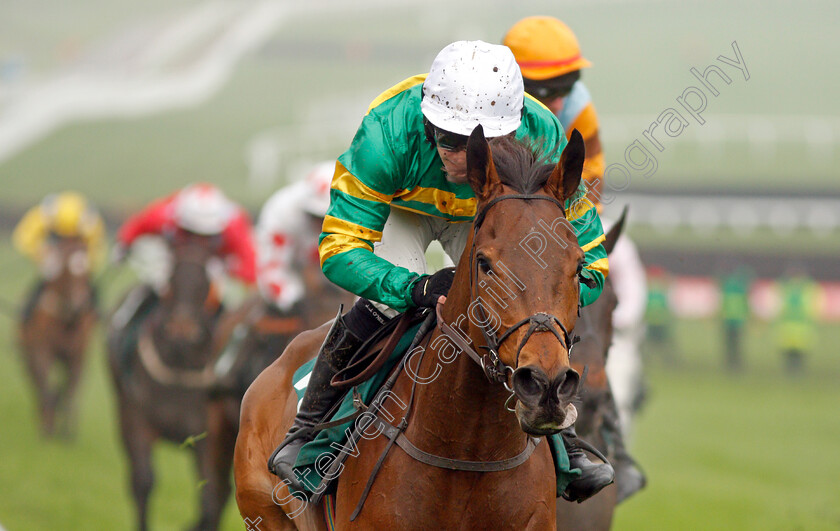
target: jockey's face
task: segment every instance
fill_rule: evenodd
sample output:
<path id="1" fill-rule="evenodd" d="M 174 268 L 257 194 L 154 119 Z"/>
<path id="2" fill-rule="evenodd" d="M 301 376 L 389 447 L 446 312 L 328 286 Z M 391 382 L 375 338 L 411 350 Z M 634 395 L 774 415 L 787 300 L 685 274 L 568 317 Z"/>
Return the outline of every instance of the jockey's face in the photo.
<path id="1" fill-rule="evenodd" d="M 552 99 L 541 99 L 540 101 L 555 115 L 562 111 L 565 102 L 566 96 L 556 97 Z"/>
<path id="2" fill-rule="evenodd" d="M 447 149 L 437 146 L 438 153 L 443 163 L 445 173 L 445 177 L 450 183 L 461 184 L 467 182 L 467 173 L 466 150 L 462 149 L 455 151 Z"/>

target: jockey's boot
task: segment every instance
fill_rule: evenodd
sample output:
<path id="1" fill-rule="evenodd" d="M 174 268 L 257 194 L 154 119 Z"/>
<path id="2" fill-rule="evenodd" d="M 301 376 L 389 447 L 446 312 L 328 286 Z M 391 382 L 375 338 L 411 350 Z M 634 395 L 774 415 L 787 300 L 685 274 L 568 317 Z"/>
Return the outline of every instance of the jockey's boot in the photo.
<path id="1" fill-rule="evenodd" d="M 362 342 L 348 327 L 343 316 L 338 315 L 320 350 L 297 414 L 284 442 L 278 447 L 269 459 L 268 467 L 270 472 L 287 481 L 292 488 L 302 491 L 307 490 L 303 488 L 293 471 L 294 464 L 302 447 L 317 435 L 311 429 L 322 421 L 329 410 L 346 392 L 332 387 L 330 383 L 333 376 L 347 365 L 350 358 Z"/>
<path id="2" fill-rule="evenodd" d="M 611 395 L 603 414 L 602 433 L 608 446 L 612 448 L 613 462 L 615 470 L 615 481 L 617 489 L 617 498 L 616 503 L 620 503 L 646 486 L 646 476 L 636 462 L 629 454 L 625 446 L 615 402 Z"/>
<path id="3" fill-rule="evenodd" d="M 591 463 L 583 449 L 591 450 L 592 446 L 578 438 L 573 426 L 560 431 L 570 462 L 569 469 L 581 469 L 581 476 L 570 483 L 562 494 L 564 499 L 581 503 L 615 481 L 615 472 L 612 467 L 605 459 L 603 463 Z"/>

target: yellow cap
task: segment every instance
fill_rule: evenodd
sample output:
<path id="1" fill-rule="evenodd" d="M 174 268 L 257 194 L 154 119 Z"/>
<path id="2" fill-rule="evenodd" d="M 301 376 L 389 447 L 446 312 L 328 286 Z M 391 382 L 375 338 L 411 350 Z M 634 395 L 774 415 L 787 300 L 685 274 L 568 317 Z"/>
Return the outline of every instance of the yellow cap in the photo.
<path id="1" fill-rule="evenodd" d="M 52 229 L 58 234 L 64 236 L 73 236 L 77 235 L 82 231 L 88 209 L 87 201 L 80 194 L 73 192 L 64 192 L 53 198 L 49 207 L 52 220 Z"/>
<path id="2" fill-rule="evenodd" d="M 535 80 L 549 79 L 591 66 L 590 62 L 582 57 L 579 44 L 574 34 L 568 26 L 558 19 L 548 16 L 534 16 L 522 19 L 513 26 L 504 37 L 503 44 L 511 49 L 521 70 L 523 77 Z"/>

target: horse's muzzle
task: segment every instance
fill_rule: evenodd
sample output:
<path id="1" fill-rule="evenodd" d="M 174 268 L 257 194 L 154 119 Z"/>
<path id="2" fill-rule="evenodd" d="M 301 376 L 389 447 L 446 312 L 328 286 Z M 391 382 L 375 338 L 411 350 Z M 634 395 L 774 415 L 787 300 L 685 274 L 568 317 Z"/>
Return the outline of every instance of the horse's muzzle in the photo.
<path id="1" fill-rule="evenodd" d="M 521 427 L 526 433 L 537 436 L 554 434 L 571 424 L 574 419 L 567 419 L 571 401 L 574 397 L 580 380 L 578 373 L 571 368 L 564 370 L 553 379 L 549 378 L 541 368 L 536 366 L 523 366 L 514 371 L 512 382 L 514 392 L 518 400 L 515 410 Z"/>

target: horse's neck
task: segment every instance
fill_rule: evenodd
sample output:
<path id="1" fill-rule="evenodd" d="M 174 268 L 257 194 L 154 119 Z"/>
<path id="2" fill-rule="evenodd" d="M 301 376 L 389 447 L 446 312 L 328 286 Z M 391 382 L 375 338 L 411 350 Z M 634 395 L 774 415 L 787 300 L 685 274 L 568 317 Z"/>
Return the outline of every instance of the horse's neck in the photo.
<path id="1" fill-rule="evenodd" d="M 54 317 L 67 321 L 73 321 L 81 311 L 87 309 L 92 297 L 92 290 L 89 279 L 85 277 L 74 277 L 66 274 L 62 274 L 56 278 L 44 281 L 44 286 L 40 296 L 39 305 Z"/>
<path id="2" fill-rule="evenodd" d="M 186 358 L 195 360 L 202 358 L 210 353 L 209 347 L 212 337 L 209 333 L 203 335 L 200 340 L 186 345 L 182 343 L 174 344 L 167 327 L 172 314 L 172 308 L 165 305 L 158 305 L 150 314 L 145 324 L 140 326 L 147 326 L 152 339 L 162 357 L 167 359 L 173 356 L 181 359 Z M 208 326 L 200 318 L 199 323 L 203 326 Z M 203 311 L 200 307 L 197 312 Z M 189 350 L 184 352 L 185 347 Z"/>
<path id="3" fill-rule="evenodd" d="M 510 395 L 502 384 L 490 382 L 481 369 L 466 353 L 461 353 L 449 364 L 443 361 L 450 352 L 441 352 L 441 346 L 447 343 L 439 329 L 435 329 L 428 347 L 415 373 L 420 381 L 438 372 L 438 376 L 426 383 L 416 383 L 414 394 L 414 403 L 410 414 L 407 435 L 417 446 L 428 451 L 437 448 L 441 454 L 451 458 L 473 460 L 496 460 L 511 457 L 522 451 L 526 443 L 526 436 L 521 430 L 514 414 L 505 408 L 505 404 Z M 430 346 L 439 344 L 439 349 Z"/>

